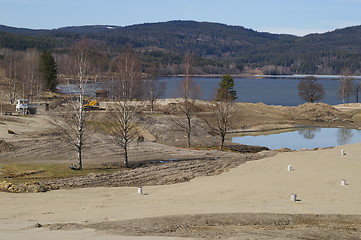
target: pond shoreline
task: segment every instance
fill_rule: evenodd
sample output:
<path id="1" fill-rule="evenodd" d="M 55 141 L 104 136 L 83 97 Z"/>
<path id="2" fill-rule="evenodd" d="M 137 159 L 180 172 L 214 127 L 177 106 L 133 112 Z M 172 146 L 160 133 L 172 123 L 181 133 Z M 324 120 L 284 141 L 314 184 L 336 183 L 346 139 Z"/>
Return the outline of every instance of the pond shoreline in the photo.
<path id="1" fill-rule="evenodd" d="M 309 149 L 335 147 L 341 145 L 357 143 L 361 142 L 361 130 L 353 128 L 341 127 L 304 126 L 289 128 L 269 130 L 245 132 L 236 134 L 230 134 L 226 139 L 234 143 L 255 146 L 263 146 L 273 150 L 284 148 L 295 150 L 300 149 Z"/>

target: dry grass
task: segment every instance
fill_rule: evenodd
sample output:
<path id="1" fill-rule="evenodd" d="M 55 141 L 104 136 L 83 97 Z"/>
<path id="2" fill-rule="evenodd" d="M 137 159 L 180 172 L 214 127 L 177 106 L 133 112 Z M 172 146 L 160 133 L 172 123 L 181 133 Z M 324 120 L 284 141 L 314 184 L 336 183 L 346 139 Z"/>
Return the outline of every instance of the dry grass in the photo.
<path id="1" fill-rule="evenodd" d="M 359 126 L 361 123 L 361 110 L 359 110 L 353 113 L 352 122 L 353 120 L 353 122 L 358 124 Z"/>
<path id="2" fill-rule="evenodd" d="M 15 183 L 23 183 L 31 181 L 43 181 L 55 179 L 69 178 L 74 177 L 85 176 L 91 173 L 111 173 L 117 171 L 126 170 L 118 166 L 92 165 L 85 165 L 81 171 L 74 171 L 69 169 L 67 165 L 63 164 L 51 164 L 45 163 L 43 164 L 20 164 L 2 165 L 0 171 L 0 181 L 5 181 Z"/>

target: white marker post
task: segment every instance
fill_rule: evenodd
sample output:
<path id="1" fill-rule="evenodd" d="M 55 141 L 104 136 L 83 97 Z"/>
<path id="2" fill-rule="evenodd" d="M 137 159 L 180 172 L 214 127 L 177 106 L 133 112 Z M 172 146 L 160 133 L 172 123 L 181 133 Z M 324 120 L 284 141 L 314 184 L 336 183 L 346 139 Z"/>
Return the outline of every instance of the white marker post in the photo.
<path id="1" fill-rule="evenodd" d="M 341 186 L 345 186 L 348 185 L 346 181 L 347 180 L 341 180 Z"/>
<path id="2" fill-rule="evenodd" d="M 288 171 L 293 171 L 292 165 L 288 165 L 288 169 L 287 167 Z"/>
<path id="3" fill-rule="evenodd" d="M 297 194 L 291 194 L 291 201 L 296 202 L 297 200 Z"/>
<path id="4" fill-rule="evenodd" d="M 138 187 L 138 194 L 142 194 L 142 187 Z"/>

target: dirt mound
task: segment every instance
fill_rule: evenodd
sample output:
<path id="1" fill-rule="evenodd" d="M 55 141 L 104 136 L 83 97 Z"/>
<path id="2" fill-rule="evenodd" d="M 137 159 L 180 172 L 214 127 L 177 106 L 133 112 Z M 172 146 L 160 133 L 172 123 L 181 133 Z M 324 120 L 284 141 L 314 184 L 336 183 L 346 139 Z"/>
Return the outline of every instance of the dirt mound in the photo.
<path id="1" fill-rule="evenodd" d="M 94 229 L 99 231 L 106 232 L 116 235 L 139 236 L 187 237 L 209 239 L 359 239 L 361 235 L 359 228 L 361 220 L 359 216 L 321 215 L 301 215 L 273 214 L 231 213 L 230 213 L 228 214 L 203 214 L 197 215 L 167 216 L 121 221 L 114 221 L 85 224 L 68 223 L 64 224 L 56 224 L 48 225 L 49 229 L 56 230 Z"/>
<path id="2" fill-rule="evenodd" d="M 291 107 L 288 113 L 288 117 L 289 117 L 293 120 L 304 120 L 324 122 L 348 121 L 350 121 L 352 116 L 352 115 L 348 113 L 342 112 L 331 106 L 327 104 L 321 103 L 306 103 L 295 107 Z"/>
<path id="3" fill-rule="evenodd" d="M 29 182 L 22 184 L 15 184 L 10 182 L 4 181 L 0 183 L 0 191 L 6 192 L 17 193 L 25 193 L 23 192 L 29 193 L 33 193 L 44 192 L 52 190 L 57 190 L 58 186 L 54 184 L 47 184 L 36 182 Z"/>
<path id="4" fill-rule="evenodd" d="M 90 174 L 86 176 L 49 181 L 44 183 L 46 185 L 55 185 L 61 188 L 105 187 L 132 187 L 141 186 L 160 185 L 180 183 L 189 181 L 195 177 L 216 175 L 238 166 L 248 161 L 260 159 L 268 155 L 270 156 L 276 153 L 272 152 L 261 152 L 257 154 L 243 154 L 217 151 L 213 150 L 213 151 L 204 152 L 207 156 L 200 158 L 177 160 L 155 161 L 150 161 L 136 164 L 133 169 L 125 170 L 109 174 L 107 173 Z"/>
<path id="5" fill-rule="evenodd" d="M 242 153 L 257 153 L 262 151 L 266 151 L 270 149 L 269 148 L 260 146 L 240 145 L 242 144 L 238 145 L 233 145 L 225 146 L 226 149 L 228 149 Z"/>
<path id="6" fill-rule="evenodd" d="M 14 146 L 10 143 L 7 142 L 3 140 L 0 140 L 0 152 L 5 152 L 14 150 Z"/>

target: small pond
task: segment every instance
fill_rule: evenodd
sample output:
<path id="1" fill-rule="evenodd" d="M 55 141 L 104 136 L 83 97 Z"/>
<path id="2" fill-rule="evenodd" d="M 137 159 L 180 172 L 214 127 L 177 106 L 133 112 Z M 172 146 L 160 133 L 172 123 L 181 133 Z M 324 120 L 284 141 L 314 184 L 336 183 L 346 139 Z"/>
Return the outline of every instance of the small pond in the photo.
<path id="1" fill-rule="evenodd" d="M 356 143 L 361 142 L 361 130 L 342 128 L 309 128 L 305 129 L 301 129 L 294 131 L 273 134 L 253 136 L 231 136 L 230 139 L 233 142 L 247 145 L 251 145 L 264 146 L 270 149 L 288 148 L 294 150 L 300 149 L 302 148 L 306 149 L 321 148 L 332 147 L 340 145 Z"/>

